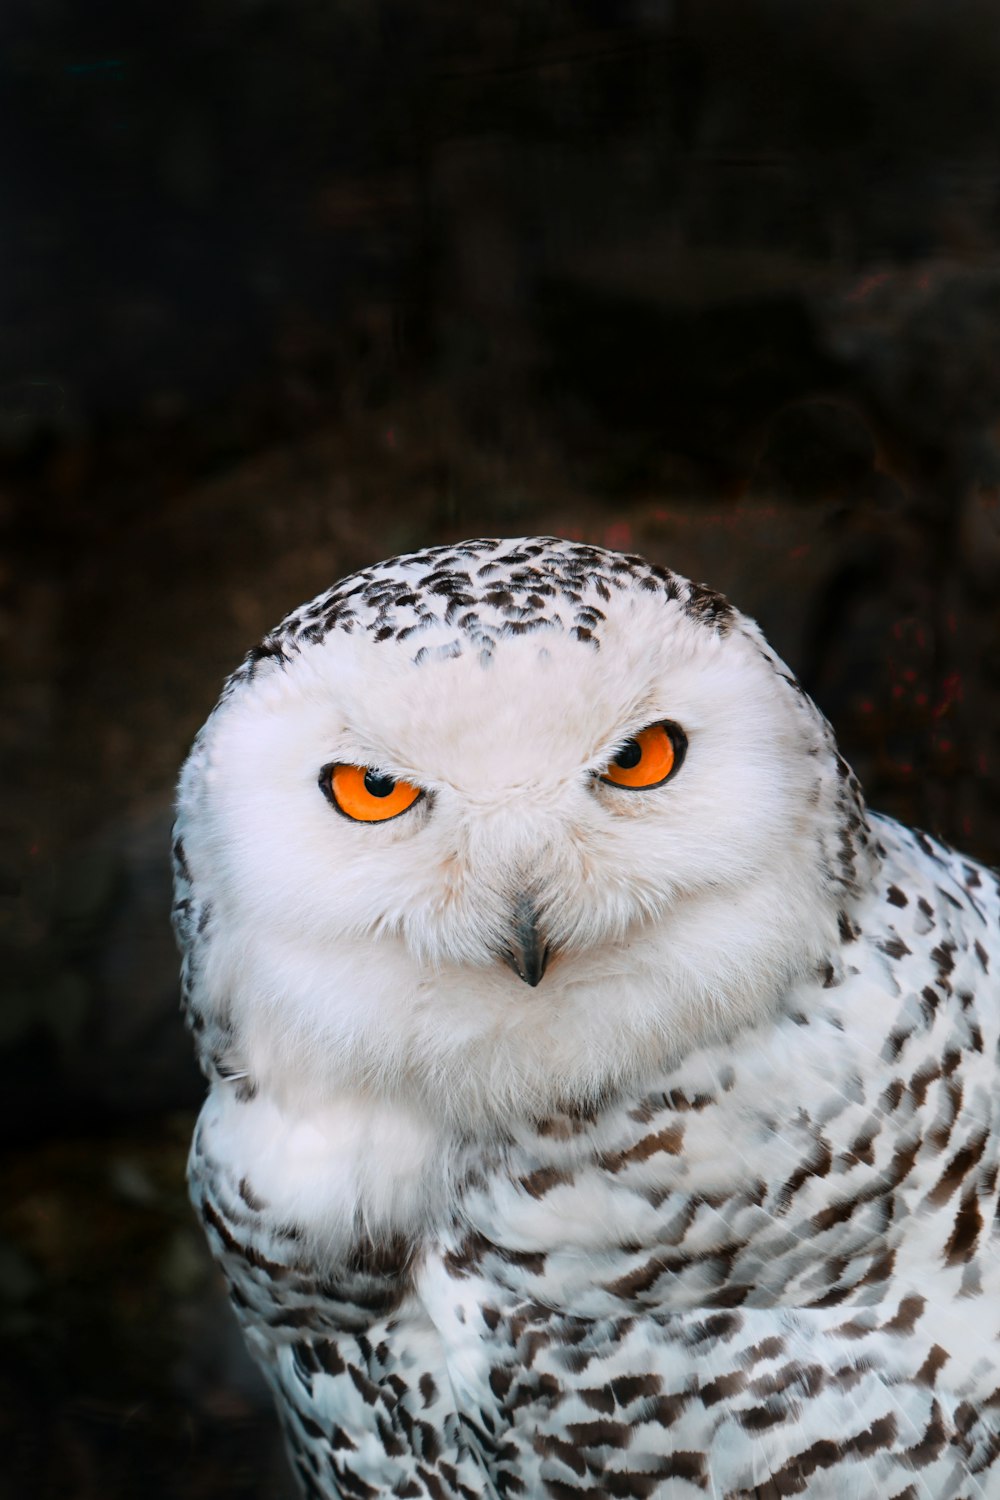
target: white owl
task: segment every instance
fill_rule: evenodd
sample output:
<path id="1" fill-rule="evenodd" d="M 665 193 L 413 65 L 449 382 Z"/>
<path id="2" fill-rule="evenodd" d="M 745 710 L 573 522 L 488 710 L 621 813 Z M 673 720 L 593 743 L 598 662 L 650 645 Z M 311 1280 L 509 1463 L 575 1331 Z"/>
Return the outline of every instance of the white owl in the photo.
<path id="1" fill-rule="evenodd" d="M 753 625 L 719 596 L 641 559 L 551 538 L 434 547 L 360 571 L 287 618 L 230 679 L 181 776 L 175 849 L 185 1002 L 210 1087 L 192 1147 L 191 1187 L 250 1346 L 273 1386 L 298 1480 L 308 1497 L 553 1497 L 811 1497 L 817 1500 L 995 1500 L 1000 1496 L 1000 1262 L 997 1239 L 1000 896 L 995 876 L 923 835 L 868 813 L 824 719 Z"/>

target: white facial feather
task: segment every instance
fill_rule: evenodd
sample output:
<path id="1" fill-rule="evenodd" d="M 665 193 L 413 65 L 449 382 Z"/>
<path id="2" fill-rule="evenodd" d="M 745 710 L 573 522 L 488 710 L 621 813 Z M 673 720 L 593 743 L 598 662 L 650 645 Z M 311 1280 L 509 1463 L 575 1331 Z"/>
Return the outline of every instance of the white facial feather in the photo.
<path id="1" fill-rule="evenodd" d="M 280 1100 L 320 1107 L 346 1089 L 406 1101 L 470 1130 L 567 1100 L 587 1098 L 765 1016 L 795 976 L 820 963 L 830 948 L 843 899 L 824 852 L 836 843 L 836 766 L 826 726 L 767 650 L 753 625 L 736 615 L 724 633 L 663 592 L 616 586 L 602 605 L 596 646 L 554 626 L 499 640 L 491 654 L 447 651 L 456 631 L 440 619 L 403 640 L 335 629 L 237 682 L 210 721 L 182 779 L 178 816 L 194 886 L 211 909 L 194 999 L 195 1009 L 225 1024 L 231 1063 Z M 404 815 L 382 825 L 353 822 L 333 809 L 317 785 L 321 768 L 332 762 L 366 765 L 419 786 L 427 794 Z M 597 779 L 625 740 L 661 719 L 677 722 L 689 739 L 685 764 L 666 785 L 647 791 L 622 790 Z M 518 897 L 531 894 L 554 955 L 538 988 L 529 988 L 499 957 Z M 567 544 L 550 543 L 556 568 Z"/>

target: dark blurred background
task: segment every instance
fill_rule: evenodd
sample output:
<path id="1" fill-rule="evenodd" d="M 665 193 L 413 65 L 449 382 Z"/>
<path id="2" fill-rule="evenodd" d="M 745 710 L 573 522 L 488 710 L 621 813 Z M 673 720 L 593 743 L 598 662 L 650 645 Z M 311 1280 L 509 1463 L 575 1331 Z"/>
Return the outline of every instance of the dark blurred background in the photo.
<path id="1" fill-rule="evenodd" d="M 540 0 L 485 7 L 458 0 L 146 0 L 5 0 L 0 15 L 0 500 L 3 647 L 0 1098 L 5 1160 L 0 1225 L 0 1496 L 77 1500 L 284 1500 L 290 1494 L 267 1405 L 238 1340 L 183 1193 L 183 1160 L 201 1090 L 178 1019 L 166 858 L 173 777 L 227 670 L 280 615 L 355 566 L 410 547 L 483 533 L 555 532 L 643 553 L 724 590 L 758 619 L 830 717 L 874 804 L 992 861 L 1000 860 L 1000 89 L 1000 22 L 994 0 Z"/>

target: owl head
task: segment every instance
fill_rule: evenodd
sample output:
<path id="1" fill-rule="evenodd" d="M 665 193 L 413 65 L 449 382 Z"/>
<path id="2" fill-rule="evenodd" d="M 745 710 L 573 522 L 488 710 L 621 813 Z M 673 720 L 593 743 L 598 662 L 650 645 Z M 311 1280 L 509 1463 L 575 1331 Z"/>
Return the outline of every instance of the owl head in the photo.
<path id="1" fill-rule="evenodd" d="M 856 782 L 836 751 L 828 725 L 753 624 L 719 595 L 641 559 L 554 538 L 474 541 L 412 553 L 355 573 L 286 618 L 229 679 L 182 772 L 176 817 L 177 927 L 185 957 L 185 1001 L 209 1072 L 237 1073 L 278 1098 L 329 1098 L 346 1089 L 419 1098 L 425 1107 L 468 1122 L 593 1098 L 770 1016 L 837 948 L 838 925 L 870 881 L 870 839 Z"/>

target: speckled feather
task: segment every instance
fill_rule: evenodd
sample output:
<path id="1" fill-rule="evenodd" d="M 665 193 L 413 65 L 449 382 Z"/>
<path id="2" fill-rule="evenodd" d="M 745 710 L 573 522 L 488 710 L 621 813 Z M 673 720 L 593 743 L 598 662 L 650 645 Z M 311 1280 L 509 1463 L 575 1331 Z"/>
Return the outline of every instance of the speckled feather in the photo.
<path id="1" fill-rule="evenodd" d="M 288 618 L 229 680 L 223 706 L 260 676 L 293 672 L 298 656 L 340 631 L 404 649 L 412 666 L 471 654 L 485 672 L 517 635 L 560 636 L 593 654 L 618 594 L 649 593 L 718 644 L 738 634 L 767 662 L 821 772 L 808 800 L 829 814 L 814 836 L 816 880 L 832 924 L 760 1016 L 663 1049 L 659 1065 L 617 1070 L 604 1087 L 572 1087 L 554 1068 L 549 1095 L 477 1122 L 474 1110 L 430 1124 L 426 1157 L 447 1157 L 422 1209 L 370 1215 L 348 1204 L 349 1234 L 318 1233 L 265 1165 L 260 1144 L 295 1105 L 271 1102 L 234 994 L 212 998 L 212 935 L 227 918 L 203 850 L 193 873 L 185 847 L 212 745 L 212 721 L 194 750 L 174 845 L 187 1009 L 212 1086 L 192 1147 L 191 1188 L 250 1346 L 272 1383 L 296 1474 L 307 1497 L 712 1497 L 751 1500 L 802 1494 L 814 1500 L 995 1500 L 1000 1494 L 1000 1268 L 997 1245 L 1000 894 L 996 876 L 927 837 L 867 812 L 819 714 L 749 623 L 718 596 L 641 561 L 546 539 L 434 549 L 357 574 Z M 373 1130 L 390 1103 L 367 1099 Z M 545 981 L 530 1002 L 546 1005 Z"/>

